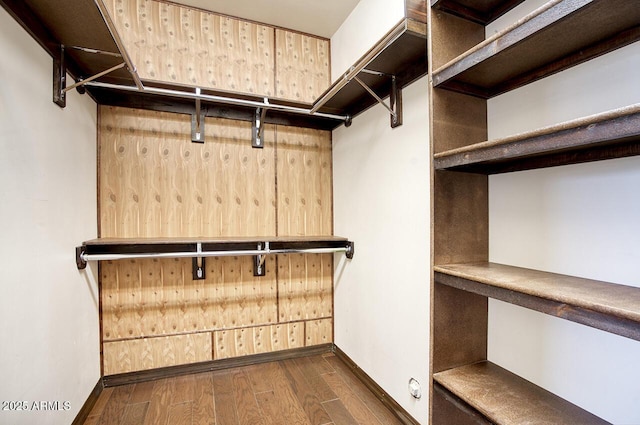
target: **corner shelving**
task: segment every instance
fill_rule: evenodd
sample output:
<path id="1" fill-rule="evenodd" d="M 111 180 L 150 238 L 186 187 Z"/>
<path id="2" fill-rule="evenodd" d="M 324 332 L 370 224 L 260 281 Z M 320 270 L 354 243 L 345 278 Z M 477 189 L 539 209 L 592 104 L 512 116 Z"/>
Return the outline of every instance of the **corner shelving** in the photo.
<path id="1" fill-rule="evenodd" d="M 449 399 L 452 395 L 473 407 L 494 424 L 537 424 L 572 425 L 576 424 L 587 425 L 605 424 L 609 423 L 571 403 L 541 388 L 490 362 L 481 362 L 434 374 L 434 379 L 436 383 L 434 391 Z"/>
<path id="2" fill-rule="evenodd" d="M 640 40 L 640 9 L 632 2 L 621 0 L 552 0 L 501 32 L 484 39 L 487 24 L 522 2 L 518 0 L 431 0 L 430 38 L 432 45 L 429 61 L 433 64 L 431 89 L 432 103 L 433 194 L 434 200 L 432 314 L 433 319 L 431 371 L 433 379 L 431 410 L 431 424 L 602 423 L 606 422 L 539 387 L 487 361 L 488 299 L 492 298 L 640 341 L 640 288 L 504 265 L 489 262 L 488 203 L 488 175 L 502 173 L 640 155 L 640 105 L 636 104 L 496 140 L 487 140 L 487 99 L 525 85 Z"/>
<path id="3" fill-rule="evenodd" d="M 545 77 L 631 43 L 640 39 L 640 10 L 635 3 L 627 0 L 583 0 L 577 1 L 553 0 L 508 28 L 498 33 L 437 69 L 433 73 L 434 86 L 448 89 L 484 98 L 489 98 Z"/>
<path id="4" fill-rule="evenodd" d="M 320 112 L 346 114 L 353 117 L 377 102 L 355 79 L 356 76 L 382 98 L 386 97 L 392 91 L 392 78 L 397 79 L 397 86 L 401 88 L 427 73 L 426 54 L 426 43 L 427 31 L 426 24 L 410 19 L 404 19 L 357 61 L 346 74 L 336 80 L 313 104 Z"/>

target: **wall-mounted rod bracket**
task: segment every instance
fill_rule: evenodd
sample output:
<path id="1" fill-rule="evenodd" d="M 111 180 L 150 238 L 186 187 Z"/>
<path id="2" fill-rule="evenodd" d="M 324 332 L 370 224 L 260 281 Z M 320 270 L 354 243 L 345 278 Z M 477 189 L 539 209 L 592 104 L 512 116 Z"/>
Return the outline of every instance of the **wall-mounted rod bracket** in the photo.
<path id="1" fill-rule="evenodd" d="M 60 45 L 60 47 L 53 59 L 53 102 L 63 109 L 66 105 L 66 74 L 65 53 L 65 49 L 64 45 Z"/>
<path id="2" fill-rule="evenodd" d="M 81 246 L 76 247 L 76 264 L 78 269 L 81 270 L 85 269 L 87 265 L 87 260 L 83 257 L 86 253 L 86 246 L 83 245 Z"/>
<path id="3" fill-rule="evenodd" d="M 266 254 L 261 254 L 253 256 L 254 262 L 254 276 L 265 276 L 266 274 L 265 259 L 266 261 Z M 260 251 L 264 250 L 265 252 L 269 252 L 269 241 L 265 242 L 259 242 L 257 245 L 257 250 Z"/>
<path id="4" fill-rule="evenodd" d="M 205 257 L 201 256 L 194 256 L 192 259 L 192 266 L 193 280 L 201 280 L 205 279 L 206 275 Z M 202 245 L 199 241 L 196 246 L 197 246 L 196 251 L 197 254 L 202 254 Z"/>
<path id="5" fill-rule="evenodd" d="M 254 117 L 252 129 L 252 148 L 264 148 L 264 129 L 265 119 L 267 108 L 257 108 Z M 268 100 L 269 99 L 265 98 L 265 104 L 268 104 Z"/>
<path id="6" fill-rule="evenodd" d="M 345 254 L 346 258 L 351 259 L 353 259 L 355 249 L 355 245 L 353 241 L 348 241 L 346 247 Z"/>
<path id="7" fill-rule="evenodd" d="M 377 102 L 385 107 L 390 113 L 391 127 L 394 128 L 402 124 L 402 112 L 401 89 L 397 89 L 396 76 L 391 76 L 392 80 L 392 87 L 390 95 L 390 105 L 386 104 L 383 99 L 379 96 L 368 86 L 360 79 L 356 76 L 353 76 L 353 80 L 360 84 L 371 96 L 375 98 Z"/>
<path id="8" fill-rule="evenodd" d="M 201 99 L 197 96 L 201 96 L 201 89 L 196 87 L 195 92 L 196 96 L 195 101 L 195 111 L 192 115 L 191 130 L 191 138 L 192 142 L 197 143 L 204 143 L 205 121 L 205 115 L 201 108 Z"/>

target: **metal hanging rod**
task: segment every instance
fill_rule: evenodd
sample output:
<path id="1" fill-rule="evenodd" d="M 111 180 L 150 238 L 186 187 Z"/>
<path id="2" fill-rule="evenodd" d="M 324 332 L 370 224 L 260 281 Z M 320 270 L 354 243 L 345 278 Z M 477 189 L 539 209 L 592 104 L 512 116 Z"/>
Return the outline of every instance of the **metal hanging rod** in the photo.
<path id="1" fill-rule="evenodd" d="M 108 89 L 172 97 L 194 100 L 198 100 L 228 104 L 256 108 L 263 108 L 266 110 L 274 110 L 304 115 L 311 115 L 323 118 L 345 121 L 349 118 L 347 116 L 314 112 L 310 109 L 270 103 L 268 98 L 265 97 L 263 102 L 206 94 L 153 87 L 143 86 L 142 90 L 133 86 L 120 85 L 93 81 L 85 84 L 89 86 Z"/>
<path id="2" fill-rule="evenodd" d="M 107 8 L 102 0 L 95 0 L 95 4 L 96 4 L 120 53 L 128 69 L 131 74 L 138 89 L 142 90 L 144 86 L 139 76 L 136 68 L 126 50 L 123 42 L 119 35 Z"/>
<path id="3" fill-rule="evenodd" d="M 349 252 L 351 247 L 319 248 L 297 249 L 270 249 L 267 245 L 266 249 L 225 251 L 178 252 L 164 253 L 141 253 L 111 254 L 94 254 L 80 253 L 80 259 L 85 262 L 92 261 L 122 260 L 129 259 L 175 258 L 213 257 L 238 256 L 261 256 L 275 254 L 289 254 L 293 253 L 314 254 L 318 254 L 344 252 Z"/>

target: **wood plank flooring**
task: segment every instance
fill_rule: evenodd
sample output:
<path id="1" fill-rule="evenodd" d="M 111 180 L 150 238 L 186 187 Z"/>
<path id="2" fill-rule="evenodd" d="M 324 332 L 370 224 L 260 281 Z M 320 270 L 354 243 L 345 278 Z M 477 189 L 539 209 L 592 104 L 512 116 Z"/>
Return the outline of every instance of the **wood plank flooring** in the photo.
<path id="1" fill-rule="evenodd" d="M 334 354 L 320 355 L 158 380 L 154 381 L 108 388 L 103 391 L 84 425 L 398 425 L 402 424 L 362 383 Z"/>

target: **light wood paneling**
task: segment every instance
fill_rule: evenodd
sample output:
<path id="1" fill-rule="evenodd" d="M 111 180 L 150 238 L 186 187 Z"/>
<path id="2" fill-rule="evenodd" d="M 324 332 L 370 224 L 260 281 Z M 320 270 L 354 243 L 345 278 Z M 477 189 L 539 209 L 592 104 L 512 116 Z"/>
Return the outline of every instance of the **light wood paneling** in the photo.
<path id="1" fill-rule="evenodd" d="M 329 40 L 276 28 L 275 33 L 276 57 L 276 96 L 301 102 L 311 103 L 319 97 L 330 85 L 330 53 Z"/>
<path id="2" fill-rule="evenodd" d="M 310 346 L 324 344 L 333 342 L 333 320 L 329 317 L 324 319 L 314 320 L 305 322 L 306 329 L 305 330 L 305 345 Z"/>
<path id="3" fill-rule="evenodd" d="M 283 236 L 332 235 L 331 145 L 330 132 L 267 125 L 265 149 L 251 149 L 251 123 L 207 118 L 205 144 L 193 144 L 190 138 L 190 116 L 102 106 L 99 110 L 99 192 L 101 237 L 123 238 Z M 331 342 L 333 255 L 269 255 L 266 260 L 266 277 L 253 277 L 253 259 L 249 257 L 206 258 L 206 279 L 193 281 L 191 259 L 153 259 L 104 262 L 101 270 L 102 328 L 105 353 L 108 345 L 112 351 L 104 361 L 111 372 L 159 367 L 161 362 L 148 360 L 149 343 L 159 344 L 163 337 L 187 336 L 213 332 L 216 359 L 281 350 Z M 115 347 L 123 347 L 122 360 L 114 354 Z M 306 326 L 304 320 L 330 319 Z"/>
<path id="4" fill-rule="evenodd" d="M 127 50 L 138 68 L 141 78 L 145 79 L 231 91 L 271 96 L 275 93 L 274 70 L 274 28 L 175 4 L 150 0 L 105 0 Z"/>
<path id="5" fill-rule="evenodd" d="M 278 256 L 278 287 L 279 321 L 284 322 L 319 318 L 332 316 L 332 302 L 333 286 L 332 282 L 333 264 L 333 254 L 289 254 Z"/>
<path id="6" fill-rule="evenodd" d="M 286 127 L 278 127 L 277 134 L 278 222 L 278 231 L 280 235 L 297 235 L 332 234 L 332 203 L 331 146 L 330 133 L 323 131 Z M 280 322 L 328 317 L 332 315 L 332 286 L 333 255 L 279 255 L 278 260 L 279 318 Z"/>
<path id="7" fill-rule="evenodd" d="M 103 347 L 104 375 L 109 375 L 134 371 L 212 360 L 211 333 L 199 333 L 195 334 L 129 340 L 114 342 L 104 342 Z"/>
<path id="8" fill-rule="evenodd" d="M 267 326 L 217 331 L 214 334 L 214 353 L 215 359 L 228 358 L 260 353 L 278 351 L 305 346 L 304 335 L 304 323 L 287 323 Z"/>
<path id="9" fill-rule="evenodd" d="M 264 149 L 251 149 L 251 123 L 207 117 L 205 124 L 205 144 L 193 144 L 190 138 L 190 117 L 185 115 L 102 106 L 100 110 L 100 177 L 101 237 L 256 236 L 275 234 L 274 127 L 265 127 L 266 145 Z"/>
<path id="10" fill-rule="evenodd" d="M 327 131 L 291 127 L 279 126 L 277 130 L 277 160 L 278 210 L 277 221 L 278 235 L 285 236 L 310 235 L 325 235 L 332 234 L 332 160 L 331 133 Z"/>
<path id="11" fill-rule="evenodd" d="M 254 277 L 252 257 L 207 258 L 206 280 L 192 280 L 191 259 L 136 260 L 103 262 L 102 271 L 102 304 L 103 340 L 108 341 L 120 339 L 242 327 L 276 323 L 277 295 L 275 273 L 275 258 L 269 257 L 266 262 L 267 276 Z"/>

